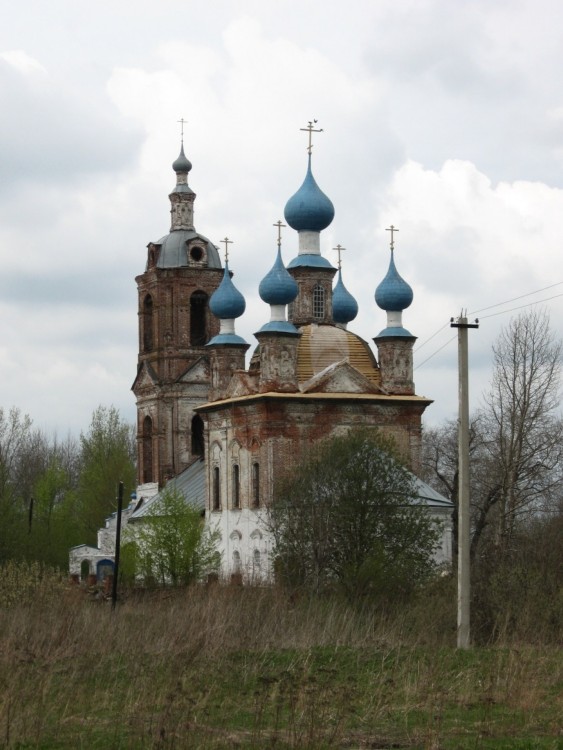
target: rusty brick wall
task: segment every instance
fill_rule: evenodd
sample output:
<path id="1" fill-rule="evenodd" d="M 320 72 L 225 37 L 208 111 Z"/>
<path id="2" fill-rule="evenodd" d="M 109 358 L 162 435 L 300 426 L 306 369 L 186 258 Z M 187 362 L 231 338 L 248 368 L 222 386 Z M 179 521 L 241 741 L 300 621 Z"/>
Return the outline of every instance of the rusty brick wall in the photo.
<path id="1" fill-rule="evenodd" d="M 361 397 L 344 399 L 268 398 L 243 399 L 222 405 L 204 407 L 202 415 L 207 424 L 206 437 L 208 451 L 214 451 L 214 466 L 220 467 L 222 511 L 232 508 L 230 486 L 233 460 L 238 463 L 240 471 L 240 492 L 241 508 L 252 508 L 252 464 L 257 461 L 260 465 L 260 495 L 265 505 L 270 501 L 276 479 L 298 462 L 312 445 L 335 434 L 341 434 L 355 427 L 373 426 L 394 439 L 408 466 L 416 472 L 420 465 L 420 444 L 421 416 L 427 402 L 423 401 L 366 399 Z"/>

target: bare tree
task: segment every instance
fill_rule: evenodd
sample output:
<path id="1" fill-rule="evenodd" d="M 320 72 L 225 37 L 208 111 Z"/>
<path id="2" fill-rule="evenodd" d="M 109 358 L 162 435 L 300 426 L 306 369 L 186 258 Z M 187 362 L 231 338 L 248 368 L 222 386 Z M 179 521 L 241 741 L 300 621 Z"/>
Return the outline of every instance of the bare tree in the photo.
<path id="1" fill-rule="evenodd" d="M 547 312 L 532 310 L 513 319 L 501 333 L 493 348 L 494 370 L 491 389 L 486 398 L 486 446 L 494 467 L 497 488 L 496 507 L 495 540 L 502 550 L 507 546 L 519 522 L 533 513 L 545 509 L 561 481 L 561 464 L 563 457 L 563 423 L 559 414 L 560 368 L 563 343 L 554 337 Z"/>
<path id="2" fill-rule="evenodd" d="M 486 537 L 501 553 L 507 550 L 517 529 L 534 514 L 556 507 L 560 494 L 563 459 L 563 424 L 559 412 L 559 393 L 562 344 L 552 333 L 546 312 L 533 311 L 525 313 L 510 321 L 493 346 L 494 371 L 490 390 L 485 397 L 485 407 L 471 418 L 470 433 L 472 530 L 471 557 L 475 557 L 480 544 Z M 440 428 L 429 430 L 424 434 L 423 451 L 423 466 L 426 480 L 457 503 L 457 423 L 450 422 Z"/>

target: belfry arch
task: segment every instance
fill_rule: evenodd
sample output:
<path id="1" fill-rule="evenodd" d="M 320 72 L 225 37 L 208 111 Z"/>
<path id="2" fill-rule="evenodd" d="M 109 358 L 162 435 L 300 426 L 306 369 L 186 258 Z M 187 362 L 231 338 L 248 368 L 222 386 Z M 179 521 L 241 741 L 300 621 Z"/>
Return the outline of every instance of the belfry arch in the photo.
<path id="1" fill-rule="evenodd" d="M 208 326 L 207 322 L 208 314 L 208 303 L 209 297 L 207 293 L 201 290 L 197 290 L 190 296 L 190 346 L 202 346 L 206 344 L 208 340 Z"/>

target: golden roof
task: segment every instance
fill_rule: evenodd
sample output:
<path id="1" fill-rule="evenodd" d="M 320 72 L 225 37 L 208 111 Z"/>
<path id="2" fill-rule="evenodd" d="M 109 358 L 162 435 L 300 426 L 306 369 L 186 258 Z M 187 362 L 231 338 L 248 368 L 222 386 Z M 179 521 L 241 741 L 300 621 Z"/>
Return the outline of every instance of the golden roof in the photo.
<path id="1" fill-rule="evenodd" d="M 298 344 L 297 357 L 297 376 L 299 383 L 303 383 L 329 366 L 345 359 L 374 385 L 380 385 L 380 372 L 374 356 L 369 347 L 368 343 L 355 334 L 338 326 L 310 324 L 300 328 L 302 335 Z"/>

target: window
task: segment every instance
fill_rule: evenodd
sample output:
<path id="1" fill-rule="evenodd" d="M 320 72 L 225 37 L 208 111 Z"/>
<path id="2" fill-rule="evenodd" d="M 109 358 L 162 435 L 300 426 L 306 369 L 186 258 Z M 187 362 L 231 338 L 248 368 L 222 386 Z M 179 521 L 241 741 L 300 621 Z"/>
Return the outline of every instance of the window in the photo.
<path id="1" fill-rule="evenodd" d="M 152 424 L 152 420 L 150 416 L 146 416 L 143 421 L 142 438 L 142 481 L 145 483 L 153 481 L 153 462 L 152 433 L 153 429 Z"/>
<path id="2" fill-rule="evenodd" d="M 202 260 L 203 256 L 203 249 L 199 246 L 195 246 L 191 248 L 190 252 L 190 256 L 194 262 L 199 262 Z"/>
<path id="3" fill-rule="evenodd" d="M 233 572 L 238 575 L 241 571 L 241 558 L 240 553 L 238 550 L 234 550 L 232 555 L 233 561 Z"/>
<path id="4" fill-rule="evenodd" d="M 232 506 L 235 510 L 240 508 L 240 470 L 238 464 L 234 464 L 232 468 Z"/>
<path id="5" fill-rule="evenodd" d="M 191 295 L 190 302 L 190 344 L 193 346 L 204 346 L 207 342 L 207 319 L 208 295 L 202 291 L 196 291 Z"/>
<path id="6" fill-rule="evenodd" d="M 153 301 L 151 295 L 147 295 L 143 301 L 142 324 L 143 329 L 142 331 L 143 351 L 147 352 L 152 350 L 154 345 L 153 336 Z"/>
<path id="7" fill-rule="evenodd" d="M 259 550 L 257 549 L 256 548 L 253 552 L 253 565 L 256 572 L 260 571 L 261 563 L 261 554 Z"/>
<path id="8" fill-rule="evenodd" d="M 317 284 L 313 289 L 313 317 L 317 319 L 323 319 L 325 316 L 325 290 L 321 285 Z"/>
<path id="9" fill-rule="evenodd" d="M 202 418 L 198 415 L 196 415 L 192 418 L 191 427 L 191 451 L 192 457 L 197 456 L 204 456 L 204 426 Z"/>
<path id="10" fill-rule="evenodd" d="M 220 478 L 220 472 L 219 467 L 213 467 L 213 484 L 212 488 L 213 492 L 212 502 L 214 511 L 219 511 L 221 508 Z"/>
<path id="11" fill-rule="evenodd" d="M 253 463 L 252 468 L 252 504 L 255 508 L 259 507 L 260 503 L 260 468 L 258 463 Z"/>

